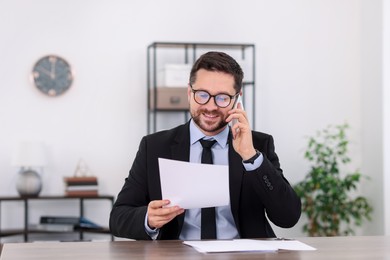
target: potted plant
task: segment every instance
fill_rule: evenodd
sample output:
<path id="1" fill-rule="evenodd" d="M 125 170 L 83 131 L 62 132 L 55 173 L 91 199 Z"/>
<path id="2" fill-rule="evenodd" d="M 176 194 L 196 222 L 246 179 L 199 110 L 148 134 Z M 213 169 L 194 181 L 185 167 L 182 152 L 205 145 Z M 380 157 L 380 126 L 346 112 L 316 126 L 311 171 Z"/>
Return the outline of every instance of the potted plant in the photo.
<path id="1" fill-rule="evenodd" d="M 313 137 L 309 137 L 308 146 L 303 157 L 310 162 L 311 166 L 310 170 L 302 181 L 295 185 L 294 188 L 302 202 L 302 213 L 307 216 L 308 221 L 303 227 L 303 231 L 310 236 L 330 236 L 349 235 L 354 234 L 353 226 L 361 226 L 364 219 L 371 220 L 372 208 L 365 197 L 359 196 L 352 196 L 351 193 L 355 191 L 363 176 L 358 170 L 352 173 L 341 173 L 345 168 L 344 166 L 351 161 L 347 154 L 349 142 L 346 135 L 347 124 L 336 126 L 330 126 L 320 131 Z"/>

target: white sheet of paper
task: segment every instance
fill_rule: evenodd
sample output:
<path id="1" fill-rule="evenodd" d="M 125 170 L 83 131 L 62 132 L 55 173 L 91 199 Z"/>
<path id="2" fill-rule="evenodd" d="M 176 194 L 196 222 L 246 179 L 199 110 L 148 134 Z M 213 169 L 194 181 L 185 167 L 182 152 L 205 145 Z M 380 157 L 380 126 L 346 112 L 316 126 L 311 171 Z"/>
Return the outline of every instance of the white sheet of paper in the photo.
<path id="1" fill-rule="evenodd" d="M 241 239 L 235 240 L 223 240 L 201 241 L 184 241 L 183 243 L 190 246 L 194 247 L 198 252 L 207 253 L 234 252 L 253 251 L 270 252 L 280 250 L 305 251 L 311 251 L 316 249 L 308 245 L 296 240 L 263 240 Z"/>
<path id="2" fill-rule="evenodd" d="M 171 202 L 170 206 L 174 206 L 177 205 L 185 209 L 210 207 L 225 206 L 229 204 L 229 179 L 228 166 L 224 165 L 215 165 L 185 162 L 181 161 L 159 158 L 160 179 L 161 183 L 162 197 L 164 199 L 169 199 Z"/>
<path id="3" fill-rule="evenodd" d="M 274 246 L 281 250 L 301 251 L 312 251 L 317 249 L 315 248 L 296 240 L 264 240 L 260 242 L 262 242 L 265 244 L 270 244 L 268 245 Z"/>
<path id="4" fill-rule="evenodd" d="M 198 252 L 205 253 L 211 253 L 232 252 L 255 251 L 270 252 L 277 251 L 278 248 L 268 245 L 262 244 L 257 241 L 253 240 L 214 240 L 212 241 L 184 241 L 183 243 L 190 246 L 194 247 Z"/>

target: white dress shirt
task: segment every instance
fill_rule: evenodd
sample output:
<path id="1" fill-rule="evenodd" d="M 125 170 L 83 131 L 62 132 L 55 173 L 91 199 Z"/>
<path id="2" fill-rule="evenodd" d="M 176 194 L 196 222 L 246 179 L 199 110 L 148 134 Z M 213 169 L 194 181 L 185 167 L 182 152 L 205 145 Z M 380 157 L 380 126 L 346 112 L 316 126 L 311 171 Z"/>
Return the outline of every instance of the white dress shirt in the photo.
<path id="1" fill-rule="evenodd" d="M 214 136 L 205 136 L 199 129 L 191 119 L 190 126 L 190 162 L 195 163 L 201 163 L 202 147 L 199 141 L 201 139 L 213 139 L 218 142 L 211 148 L 213 156 L 213 164 L 220 165 L 228 165 L 228 157 L 229 147 L 228 143 L 229 127 L 227 127 L 220 133 Z M 216 217 L 217 239 L 234 239 L 239 238 L 239 236 L 229 204 L 228 206 L 216 207 Z M 185 212 L 185 216 L 183 226 L 180 234 L 179 239 L 184 240 L 200 240 L 201 209 L 187 209 Z M 261 155 L 255 160 L 254 164 L 248 163 L 250 164 L 243 163 L 246 170 L 250 171 L 254 170 L 260 166 L 263 160 L 263 156 Z M 145 223 L 145 229 L 146 231 L 152 239 L 156 239 L 159 231 L 158 229 L 151 230 L 147 224 L 147 216 L 146 214 Z"/>

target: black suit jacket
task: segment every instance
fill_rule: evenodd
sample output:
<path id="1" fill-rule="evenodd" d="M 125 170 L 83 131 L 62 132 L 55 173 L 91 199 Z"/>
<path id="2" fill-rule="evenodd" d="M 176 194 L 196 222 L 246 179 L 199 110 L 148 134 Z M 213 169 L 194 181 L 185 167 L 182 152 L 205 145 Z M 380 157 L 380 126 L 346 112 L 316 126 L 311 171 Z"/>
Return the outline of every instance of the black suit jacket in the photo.
<path id="1" fill-rule="evenodd" d="M 283 175 L 277 155 L 274 150 L 273 136 L 258 132 L 252 132 L 254 147 L 263 154 L 264 160 L 261 166 L 254 171 L 247 172 L 243 166 L 241 157 L 234 150 L 231 143 L 231 138 L 229 138 L 229 181 L 231 210 L 238 231 L 241 238 L 257 238 L 276 237 L 265 216 L 276 225 L 285 228 L 294 226 L 300 217 L 301 209 L 301 201 Z M 113 235 L 121 237 L 136 239 L 150 239 L 144 228 L 144 222 L 148 203 L 153 200 L 162 200 L 159 172 L 158 158 L 163 158 L 184 161 L 189 161 L 190 142 L 189 129 L 189 122 L 173 129 L 152 134 L 144 137 L 141 141 L 137 154 L 124 185 L 117 198 L 110 215 L 110 229 Z M 184 213 L 161 228 L 158 239 L 178 239 L 184 219 Z"/>

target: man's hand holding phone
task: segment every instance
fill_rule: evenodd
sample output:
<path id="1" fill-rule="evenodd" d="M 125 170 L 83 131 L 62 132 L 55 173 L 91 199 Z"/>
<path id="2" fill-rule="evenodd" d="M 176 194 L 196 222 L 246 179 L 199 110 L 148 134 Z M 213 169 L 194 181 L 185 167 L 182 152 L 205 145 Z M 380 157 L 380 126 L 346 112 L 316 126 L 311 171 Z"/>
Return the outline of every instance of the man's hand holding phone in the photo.
<path id="1" fill-rule="evenodd" d="M 256 152 L 253 146 L 252 133 L 247 116 L 242 104 L 241 94 L 237 99 L 233 109 L 229 111 L 229 115 L 226 122 L 231 122 L 231 127 L 233 138 L 233 146 L 236 152 L 241 156 L 244 161 L 252 157 Z"/>
<path id="2" fill-rule="evenodd" d="M 234 139 L 241 130 L 239 123 L 241 122 L 244 123 L 243 116 L 245 120 L 248 123 L 246 116 L 246 114 L 242 103 L 241 96 L 240 94 L 239 96 L 238 96 L 233 108 L 229 113 L 230 114 L 227 120 L 231 123 L 230 124 Z M 228 119 L 231 118 L 230 120 Z M 241 117 L 241 121 L 240 119 Z"/>
<path id="3" fill-rule="evenodd" d="M 244 109 L 241 98 L 241 96 L 240 94 L 237 98 L 237 101 L 235 102 L 234 109 L 240 109 L 244 111 Z M 238 123 L 238 119 L 234 118 L 231 121 L 231 127 L 233 128 L 234 125 Z M 236 131 L 238 131 L 241 129 L 237 128 L 236 127 Z"/>

